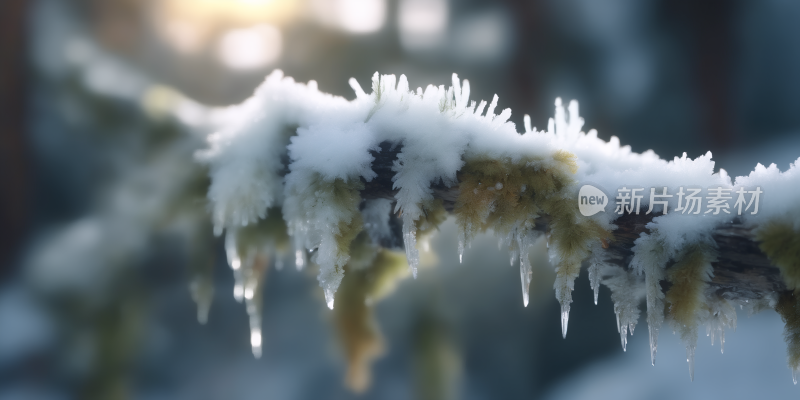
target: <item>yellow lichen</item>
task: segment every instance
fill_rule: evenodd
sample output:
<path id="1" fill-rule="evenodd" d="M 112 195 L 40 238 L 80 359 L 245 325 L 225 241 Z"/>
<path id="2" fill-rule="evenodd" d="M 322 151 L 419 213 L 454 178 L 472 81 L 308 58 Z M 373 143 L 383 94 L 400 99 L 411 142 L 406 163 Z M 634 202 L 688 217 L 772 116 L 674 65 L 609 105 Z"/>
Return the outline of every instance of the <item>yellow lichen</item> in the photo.
<path id="1" fill-rule="evenodd" d="M 448 215 L 447 211 L 444 207 L 442 199 L 436 199 L 424 203 L 422 207 L 423 215 L 416 221 L 417 237 L 423 237 L 437 230 L 439 225 L 447 219 Z"/>
<path id="2" fill-rule="evenodd" d="M 548 167 L 540 160 L 524 160 L 516 162 L 486 159 L 469 160 L 459 173 L 459 195 L 456 201 L 454 212 L 465 240 L 469 241 L 475 234 L 488 228 L 494 229 L 500 232 L 507 232 L 514 225 L 528 221 L 533 221 L 544 208 L 558 208 L 558 202 L 550 200 L 554 194 L 566 188 L 572 181 L 571 175 L 574 170 L 574 156 L 568 157 L 566 152 L 557 152 L 554 156 L 554 165 Z"/>
<path id="3" fill-rule="evenodd" d="M 361 201 L 360 191 L 364 189 L 364 183 L 359 179 L 353 179 L 346 181 L 337 178 L 326 188 L 316 192 L 315 194 L 324 198 L 333 204 L 333 206 L 345 213 L 345 217 L 340 219 L 335 236 L 339 253 L 339 257 L 348 257 L 350 244 L 363 229 L 363 221 L 359 209 L 359 205 Z"/>
<path id="4" fill-rule="evenodd" d="M 248 253 L 258 249 L 268 248 L 273 251 L 282 254 L 289 250 L 290 246 L 290 238 L 287 232 L 287 228 L 281 212 L 280 208 L 272 208 L 268 210 L 266 218 L 259 221 L 240 228 L 236 228 L 236 250 L 241 257 L 246 257 Z"/>
<path id="5" fill-rule="evenodd" d="M 576 156 L 560 149 L 554 153 L 549 160 L 533 158 L 516 161 L 491 159 L 479 159 L 469 160 L 459 173 L 459 193 L 454 210 L 460 231 L 460 251 L 477 233 L 486 229 L 492 229 L 501 236 L 507 236 L 512 233 L 525 235 L 527 230 L 532 229 L 536 218 L 541 214 L 548 215 L 550 224 L 551 242 L 556 256 L 556 295 L 562 306 L 562 330 L 566 335 L 566 324 L 574 279 L 578 276 L 582 261 L 588 257 L 593 243 L 604 240 L 609 237 L 608 231 L 595 221 L 579 214 L 577 202 L 573 201 L 571 190 L 574 186 L 573 174 L 577 171 Z"/>
<path id="6" fill-rule="evenodd" d="M 665 299 L 669 306 L 669 316 L 675 321 L 677 326 L 692 327 L 696 330 L 697 322 L 696 317 L 699 311 L 705 306 L 704 293 L 711 276 L 711 262 L 714 261 L 708 250 L 700 246 L 696 246 L 686 252 L 674 266 L 668 270 L 667 275 L 672 285 L 665 295 Z"/>
<path id="7" fill-rule="evenodd" d="M 391 292 L 399 280 L 403 279 L 410 274 L 404 254 L 383 249 L 379 249 L 375 255 L 371 267 L 356 269 L 350 263 L 345 267 L 346 274 L 336 295 L 336 306 L 333 316 L 348 365 L 345 383 L 352 391 L 361 392 L 366 390 L 370 382 L 370 366 L 373 360 L 383 354 L 384 342 L 373 313 L 373 305 Z M 362 235 L 353 242 L 353 247 L 362 247 L 359 252 L 353 252 L 353 261 L 364 256 L 363 251 L 367 250 L 363 245 L 368 238 L 361 240 L 367 235 Z"/>
<path id="8" fill-rule="evenodd" d="M 785 339 L 787 343 L 788 363 L 793 372 L 793 378 L 797 381 L 797 374 L 800 370 L 800 299 L 798 295 L 800 291 L 800 233 L 793 229 L 791 223 L 780 221 L 771 221 L 761 226 L 756 233 L 756 238 L 760 243 L 760 248 L 768 257 L 772 263 L 778 266 L 785 284 L 792 292 L 781 295 L 775 308 L 785 323 Z"/>
<path id="9" fill-rule="evenodd" d="M 667 271 L 667 276 L 672 285 L 665 295 L 666 304 L 670 304 L 668 312 L 673 324 L 674 329 L 679 333 L 687 348 L 687 357 L 689 361 L 690 375 L 693 381 L 693 359 L 697 341 L 699 316 L 704 312 L 708 312 L 708 307 L 705 298 L 705 292 L 713 272 L 711 262 L 715 261 L 715 252 L 707 245 L 694 245 L 685 250 L 675 265 Z"/>
<path id="10" fill-rule="evenodd" d="M 768 257 L 772 263 L 779 267 L 783 279 L 788 289 L 795 291 L 800 290 L 800 233 L 794 229 L 791 223 L 782 221 L 773 221 L 765 224 L 756 231 L 756 239 L 760 244 L 760 248 Z"/>
<path id="11" fill-rule="evenodd" d="M 442 319 L 428 312 L 424 312 L 415 320 L 412 339 L 416 398 L 423 400 L 444 400 L 457 398 L 458 381 L 461 374 L 461 358 L 448 327 L 442 323 Z"/>

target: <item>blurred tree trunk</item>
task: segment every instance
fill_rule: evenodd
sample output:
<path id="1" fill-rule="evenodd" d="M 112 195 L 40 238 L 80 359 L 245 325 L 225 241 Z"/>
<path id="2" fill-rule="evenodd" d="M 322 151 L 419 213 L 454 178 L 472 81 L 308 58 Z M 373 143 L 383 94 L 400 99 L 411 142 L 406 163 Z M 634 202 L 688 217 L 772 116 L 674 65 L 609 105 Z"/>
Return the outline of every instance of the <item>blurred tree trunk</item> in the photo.
<path id="1" fill-rule="evenodd" d="M 7 266 L 18 251 L 24 237 L 28 220 L 29 192 L 28 152 L 24 135 L 26 114 L 25 85 L 27 77 L 26 37 L 28 0 L 5 0 L 0 3 L 0 280 L 10 272 Z"/>

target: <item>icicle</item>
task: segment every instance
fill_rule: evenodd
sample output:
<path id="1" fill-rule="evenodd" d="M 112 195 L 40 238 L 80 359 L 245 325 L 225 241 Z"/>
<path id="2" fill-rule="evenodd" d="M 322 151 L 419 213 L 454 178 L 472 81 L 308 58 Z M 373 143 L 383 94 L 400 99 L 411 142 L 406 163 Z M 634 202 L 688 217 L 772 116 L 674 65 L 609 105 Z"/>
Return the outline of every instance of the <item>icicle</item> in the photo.
<path id="1" fill-rule="evenodd" d="M 532 279 L 532 267 L 529 256 L 531 247 L 535 239 L 539 237 L 539 233 L 533 233 L 529 230 L 522 234 L 518 233 L 517 228 L 515 228 L 506 240 L 510 241 L 511 253 L 511 263 L 513 267 L 514 260 L 518 257 L 520 265 L 520 274 L 523 298 L 523 303 L 526 308 L 529 303 L 529 290 Z"/>
<path id="2" fill-rule="evenodd" d="M 463 263 L 463 255 L 465 248 L 465 244 L 463 239 L 461 238 L 459 238 L 458 247 L 459 259 L 459 263 Z"/>
<path id="3" fill-rule="evenodd" d="M 651 357 L 651 365 L 654 366 L 655 364 L 655 358 L 657 350 L 658 328 L 653 327 L 652 325 L 648 324 L 649 334 L 650 351 Z"/>
<path id="4" fill-rule="evenodd" d="M 597 262 L 595 274 L 606 276 L 602 283 L 608 287 L 611 292 L 611 299 L 614 304 L 614 311 L 616 318 L 617 330 L 619 334 L 623 351 L 627 350 L 627 341 L 628 332 L 632 334 L 640 315 L 639 306 L 643 292 L 641 282 L 634 273 L 629 271 L 624 268 L 617 266 L 605 264 L 600 264 L 600 260 L 596 259 Z M 602 253 L 594 252 L 595 257 Z"/>
<path id="5" fill-rule="evenodd" d="M 333 310 L 334 306 L 335 295 L 335 291 L 329 288 L 325 288 L 324 290 L 324 294 L 326 301 L 327 307 L 332 310 Z"/>
<path id="6" fill-rule="evenodd" d="M 594 300 L 594 304 L 597 305 L 598 303 L 598 299 L 600 282 L 599 263 L 592 263 L 588 269 L 589 278 L 591 289 L 593 290 Z"/>
<path id="7" fill-rule="evenodd" d="M 707 334 L 710 338 L 712 346 L 713 346 L 718 336 L 719 339 L 721 353 L 724 354 L 725 328 L 731 328 L 735 329 L 737 318 L 735 307 L 730 301 L 717 296 L 710 296 L 707 301 L 711 311 L 711 315 L 707 323 Z"/>
<path id="8" fill-rule="evenodd" d="M 570 307 L 569 305 L 562 305 L 561 308 L 561 320 L 562 336 L 565 340 L 568 326 Z"/>
<path id="9" fill-rule="evenodd" d="M 251 335 L 251 345 L 254 357 L 261 358 L 262 349 L 261 316 L 262 307 L 261 303 L 262 299 L 261 292 L 264 276 L 269 265 L 268 260 L 264 254 L 258 253 L 248 258 L 248 264 L 247 273 L 244 279 L 244 299 L 249 320 Z"/>
<path id="10" fill-rule="evenodd" d="M 532 269 L 530 264 L 528 261 L 521 258 L 520 261 L 520 272 L 522 288 L 523 296 L 523 303 L 525 308 L 529 303 L 529 289 L 532 278 Z"/>
<path id="11" fill-rule="evenodd" d="M 419 252 L 416 246 L 416 236 L 417 230 L 415 221 L 409 213 L 404 213 L 403 218 L 403 236 L 408 264 L 414 278 L 415 280 L 417 276 L 417 268 L 419 264 Z M 331 295 L 328 306 L 332 308 L 333 300 L 333 293 Z M 326 293 L 326 299 L 328 296 L 326 291 Z"/>
<path id="12" fill-rule="evenodd" d="M 692 382 L 694 379 L 694 368 L 695 346 L 687 346 L 687 361 L 689 365 L 690 379 Z"/>
<path id="13" fill-rule="evenodd" d="M 620 327 L 620 332 L 621 344 L 624 352 L 626 352 L 628 326 L 624 324 Z"/>
<path id="14" fill-rule="evenodd" d="M 798 375 L 798 369 L 793 369 L 792 372 L 792 377 L 794 385 L 797 385 Z"/>
<path id="15" fill-rule="evenodd" d="M 647 304 L 647 317 L 649 336 L 651 360 L 651 365 L 655 366 L 655 359 L 657 351 L 659 329 L 664 319 L 663 310 L 663 293 L 661 291 L 659 282 L 664 270 L 655 266 L 649 270 L 645 276 L 645 284 L 647 288 L 646 302 Z M 660 273 L 661 276 L 652 276 Z"/>

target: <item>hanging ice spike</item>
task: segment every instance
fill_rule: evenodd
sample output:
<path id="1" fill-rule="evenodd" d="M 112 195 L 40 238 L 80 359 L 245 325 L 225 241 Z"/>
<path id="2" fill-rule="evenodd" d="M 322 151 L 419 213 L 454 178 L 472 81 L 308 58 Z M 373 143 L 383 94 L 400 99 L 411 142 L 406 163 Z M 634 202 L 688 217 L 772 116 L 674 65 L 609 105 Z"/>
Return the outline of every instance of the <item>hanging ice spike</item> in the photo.
<path id="1" fill-rule="evenodd" d="M 568 325 L 569 317 L 570 306 L 568 305 L 563 305 L 561 308 L 561 320 L 562 336 L 565 340 L 566 337 Z"/>

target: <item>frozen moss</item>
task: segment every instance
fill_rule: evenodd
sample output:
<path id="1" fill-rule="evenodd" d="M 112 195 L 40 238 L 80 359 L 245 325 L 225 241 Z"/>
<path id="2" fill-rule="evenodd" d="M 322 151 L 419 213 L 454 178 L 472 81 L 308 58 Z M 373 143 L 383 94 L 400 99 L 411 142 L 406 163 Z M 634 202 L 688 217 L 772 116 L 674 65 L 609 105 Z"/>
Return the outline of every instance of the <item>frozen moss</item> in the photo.
<path id="1" fill-rule="evenodd" d="M 756 232 L 756 240 L 760 242 L 760 249 L 768 256 L 772 263 L 779 267 L 783 279 L 788 289 L 795 291 L 800 290 L 800 231 L 794 229 L 793 224 L 789 221 L 771 221 L 760 227 Z"/>
<path id="2" fill-rule="evenodd" d="M 359 207 L 361 201 L 360 192 L 365 186 L 360 179 L 346 179 L 336 178 L 329 181 L 318 174 L 312 173 L 294 176 L 292 185 L 289 189 L 289 198 L 284 203 L 284 215 L 292 233 L 298 237 L 304 248 L 315 249 L 312 260 L 320 267 L 318 279 L 323 288 L 328 306 L 333 309 L 334 295 L 344 274 L 344 265 L 348 262 L 350 244 L 363 229 L 363 222 Z"/>
<path id="3" fill-rule="evenodd" d="M 378 250 L 374 255 L 372 264 L 366 268 L 353 268 L 349 263 L 345 268 L 347 272 L 336 295 L 336 307 L 334 311 L 334 320 L 348 366 L 345 382 L 348 387 L 357 392 L 362 392 L 369 386 L 371 362 L 384 352 L 384 340 L 377 325 L 373 311 L 374 304 L 389 294 L 398 281 L 410 275 L 404 254 L 385 250 Z M 368 247 L 364 244 L 369 241 L 368 235 L 361 235 L 353 244 L 353 260 L 364 257 Z"/>
<path id="4" fill-rule="evenodd" d="M 705 298 L 705 292 L 713 272 L 711 264 L 716 258 L 713 251 L 709 246 L 699 245 L 693 245 L 685 251 L 684 255 L 666 272 L 672 285 L 665 295 L 665 299 L 669 306 L 669 315 L 672 321 L 674 330 L 678 332 L 686 345 L 691 379 L 694 379 L 694 354 L 696 346 L 698 333 L 698 326 L 701 320 L 707 317 L 708 309 Z"/>
<path id="5" fill-rule="evenodd" d="M 784 293 L 779 298 L 775 309 L 784 321 L 785 325 L 785 329 L 784 334 L 787 345 L 788 361 L 789 367 L 792 371 L 793 381 L 797 385 L 797 376 L 800 371 L 800 300 L 796 293 Z"/>
<path id="6" fill-rule="evenodd" d="M 568 316 L 574 282 L 579 273 L 582 261 L 589 256 L 592 244 L 609 236 L 608 232 L 596 221 L 579 214 L 576 202 L 570 201 L 574 181 L 572 175 L 578 170 L 574 155 L 560 150 L 553 153 L 551 159 L 529 159 L 521 161 L 481 159 L 468 161 L 459 174 L 459 194 L 454 211 L 460 229 L 459 250 L 461 255 L 475 234 L 486 229 L 491 229 L 501 236 L 526 236 L 533 227 L 535 219 L 541 214 L 547 214 L 550 222 L 551 253 L 557 276 L 555 285 L 556 295 L 562 307 L 562 334 L 566 335 Z M 523 295 L 527 299 L 526 271 L 520 273 L 523 281 Z M 520 242 L 510 239 L 509 243 Z"/>

